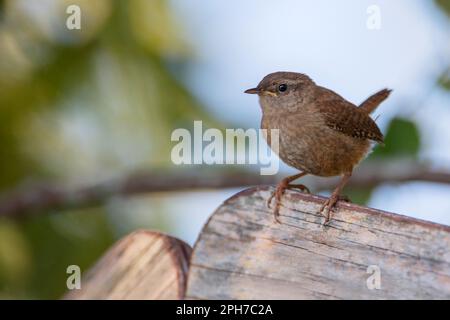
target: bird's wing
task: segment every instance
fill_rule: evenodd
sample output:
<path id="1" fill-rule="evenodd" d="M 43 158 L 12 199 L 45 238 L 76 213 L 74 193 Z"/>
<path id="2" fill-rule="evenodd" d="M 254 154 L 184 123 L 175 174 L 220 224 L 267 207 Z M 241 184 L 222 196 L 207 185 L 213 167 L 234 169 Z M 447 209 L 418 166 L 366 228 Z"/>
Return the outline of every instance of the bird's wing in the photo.
<path id="1" fill-rule="evenodd" d="M 358 139 L 367 139 L 382 143 L 383 143 L 383 136 L 379 128 L 370 116 L 365 112 L 343 99 L 328 99 L 321 102 L 316 101 L 316 106 L 323 117 L 327 126 L 339 132 Z"/>

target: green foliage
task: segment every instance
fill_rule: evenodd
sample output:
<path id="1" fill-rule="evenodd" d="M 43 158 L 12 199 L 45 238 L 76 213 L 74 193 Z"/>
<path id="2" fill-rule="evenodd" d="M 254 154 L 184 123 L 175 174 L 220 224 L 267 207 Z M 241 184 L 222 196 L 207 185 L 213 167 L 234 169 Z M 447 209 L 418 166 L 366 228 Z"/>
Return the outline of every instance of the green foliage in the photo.
<path id="1" fill-rule="evenodd" d="M 60 297 L 67 290 L 66 285 L 67 274 L 66 270 L 69 265 L 78 265 L 85 272 L 112 243 L 114 239 L 113 232 L 110 228 L 105 213 L 98 209 L 67 212 L 63 215 L 59 214 L 52 214 L 18 223 L 3 221 L 0 225 L 0 239 L 2 243 L 0 247 L 0 297 L 39 298 L 51 299 Z"/>
<path id="2" fill-rule="evenodd" d="M 450 0 L 435 0 L 436 4 L 449 16 L 450 16 Z"/>
<path id="3" fill-rule="evenodd" d="M 438 80 L 438 85 L 439 83 L 440 87 L 448 91 L 450 91 L 450 67 L 449 67 L 442 73 Z"/>
<path id="4" fill-rule="evenodd" d="M 420 133 L 415 123 L 409 120 L 397 117 L 394 117 L 391 121 L 388 127 L 387 132 L 385 135 L 384 146 L 378 145 L 374 150 L 369 157 L 369 161 L 383 158 L 404 157 L 415 158 L 420 150 Z M 368 203 L 372 193 L 372 188 L 347 189 L 346 191 L 352 202 L 360 204 Z"/>
<path id="5" fill-rule="evenodd" d="M 393 118 L 390 123 L 384 140 L 385 144 L 384 146 L 378 146 L 371 155 L 370 158 L 389 157 L 414 157 L 417 155 L 420 148 L 420 134 L 415 123 L 409 120 L 400 118 Z"/>
<path id="6" fill-rule="evenodd" d="M 170 133 L 174 127 L 189 126 L 193 119 L 210 119 L 199 104 L 169 70 L 169 61 L 180 68 L 190 58 L 187 46 L 177 32 L 177 25 L 165 1 L 132 0 L 128 1 L 114 0 L 91 1 L 79 0 L 57 2 L 62 19 L 56 21 L 57 34 L 47 34 L 34 25 L 35 21 L 23 14 L 13 1 L 6 3 L 0 0 L 2 18 L 9 19 L 9 24 L 0 24 L 0 191 L 10 189 L 27 180 L 55 180 L 62 184 L 100 176 L 106 166 L 116 175 L 143 167 L 168 165 Z M 101 206 L 75 212 L 68 210 L 58 213 L 48 212 L 26 221 L 15 222 L 0 220 L 0 298 L 58 298 L 66 291 L 67 265 L 76 264 L 84 271 L 113 243 L 118 232 L 109 225 L 110 218 Z M 66 4 L 78 4 L 82 9 L 85 24 L 81 31 L 67 31 L 64 26 Z M 73 140 L 73 131 L 65 132 L 68 128 L 78 128 L 72 123 L 77 120 L 90 129 L 83 131 L 79 142 Z M 127 162 L 136 160 L 129 153 L 140 156 L 139 162 L 130 168 Z"/>
<path id="7" fill-rule="evenodd" d="M 357 188 L 359 189 L 353 188 L 346 188 L 344 194 L 349 197 L 349 198 L 352 203 L 363 204 L 367 203 L 368 202 L 370 198 L 372 193 L 372 189 L 370 188 Z"/>

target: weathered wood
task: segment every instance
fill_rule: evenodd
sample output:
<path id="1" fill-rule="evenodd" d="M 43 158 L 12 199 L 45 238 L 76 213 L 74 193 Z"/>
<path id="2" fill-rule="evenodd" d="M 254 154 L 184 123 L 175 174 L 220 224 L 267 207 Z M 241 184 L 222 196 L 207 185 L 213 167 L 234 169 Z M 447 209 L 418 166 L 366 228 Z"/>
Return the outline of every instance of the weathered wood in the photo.
<path id="1" fill-rule="evenodd" d="M 196 299 L 397 299 L 450 298 L 450 227 L 341 202 L 330 225 L 326 228 L 322 224 L 325 218 L 317 213 L 324 198 L 288 190 L 283 198 L 281 210 L 281 224 L 275 224 L 271 210 L 267 208 L 266 201 L 273 188 L 261 187 L 244 191 L 227 200 L 213 215 L 203 229 L 195 246 L 191 260 L 186 298 Z M 380 270 L 381 289 L 368 289 L 367 278 L 376 276 L 368 266 L 377 266 Z"/>
<path id="2" fill-rule="evenodd" d="M 189 257 L 191 253 L 191 248 L 180 240 L 157 232 L 145 231 L 137 231 L 122 239 L 111 248 L 87 274 L 86 277 L 82 277 L 81 289 L 68 292 L 64 298 L 69 299 L 184 299 Z"/>

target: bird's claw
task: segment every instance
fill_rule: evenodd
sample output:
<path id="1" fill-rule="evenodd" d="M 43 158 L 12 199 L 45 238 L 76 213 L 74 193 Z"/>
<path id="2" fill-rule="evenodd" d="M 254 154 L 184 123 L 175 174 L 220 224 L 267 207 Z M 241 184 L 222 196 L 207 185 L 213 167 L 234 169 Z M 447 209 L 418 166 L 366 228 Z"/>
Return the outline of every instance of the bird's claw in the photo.
<path id="1" fill-rule="evenodd" d="M 275 204 L 273 212 L 274 215 L 274 219 L 276 223 L 281 223 L 279 219 L 279 209 L 281 201 L 282 196 L 286 190 L 286 186 L 284 184 L 280 184 L 276 189 L 271 195 L 268 200 L 267 203 L 268 208 L 271 208 L 270 203 L 271 205 L 272 199 L 276 198 L 275 199 Z"/>
<path id="2" fill-rule="evenodd" d="M 310 190 L 305 186 L 301 184 L 289 184 L 281 182 L 276 188 L 276 189 L 267 200 L 267 207 L 271 209 L 271 204 L 273 199 L 275 198 L 275 205 L 273 213 L 274 215 L 275 222 L 280 223 L 281 223 L 280 219 L 279 218 L 279 210 L 281 202 L 282 197 L 285 192 L 286 189 L 298 189 L 304 192 L 310 193 Z"/>
<path id="3" fill-rule="evenodd" d="M 275 223 L 280 224 L 281 224 L 281 222 L 279 218 L 279 214 L 277 211 L 274 215 L 274 219 Z"/>
<path id="4" fill-rule="evenodd" d="M 335 211 L 336 207 L 336 205 L 338 201 L 351 202 L 349 197 L 345 195 L 333 195 L 325 201 L 322 205 L 319 211 L 321 213 L 325 216 L 325 220 L 323 225 L 326 226 L 331 222 L 331 219 L 333 211 Z"/>
<path id="5" fill-rule="evenodd" d="M 270 196 L 267 200 L 267 203 L 266 204 L 268 208 L 271 208 L 271 204 L 272 200 L 273 199 L 275 195 L 275 190 L 273 193 L 272 192 Z"/>
<path id="6" fill-rule="evenodd" d="M 331 214 L 334 204 L 332 204 L 332 199 L 331 197 L 324 202 L 319 210 L 319 211 L 325 218 L 324 225 L 328 225 L 331 219 Z"/>
<path id="7" fill-rule="evenodd" d="M 309 189 L 309 188 L 302 184 L 289 184 L 287 188 L 285 189 L 298 189 L 303 192 L 310 194 L 311 193 Z"/>

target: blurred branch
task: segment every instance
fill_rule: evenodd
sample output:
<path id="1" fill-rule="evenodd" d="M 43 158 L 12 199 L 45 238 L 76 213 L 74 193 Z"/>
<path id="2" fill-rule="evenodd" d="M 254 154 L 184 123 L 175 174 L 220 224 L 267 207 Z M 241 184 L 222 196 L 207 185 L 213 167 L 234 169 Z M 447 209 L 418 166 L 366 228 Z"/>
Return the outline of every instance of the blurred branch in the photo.
<path id="1" fill-rule="evenodd" d="M 0 196 L 0 217 L 18 218 L 48 211 L 81 208 L 100 204 L 115 196 L 126 196 L 157 192 L 182 191 L 192 191 L 202 189 L 212 189 L 251 186 L 255 185 L 274 184 L 281 180 L 282 175 L 270 176 L 261 176 L 258 172 L 221 170 L 211 170 L 211 168 L 196 168 L 176 171 L 159 172 L 143 172 L 126 176 L 121 179 L 113 180 L 90 186 L 86 186 L 73 189 L 66 188 L 49 183 L 41 183 L 11 191 Z M 356 170 L 349 184 L 350 188 L 371 188 L 383 183 L 399 183 L 411 181 L 421 181 L 450 184 L 450 172 L 443 172 L 432 170 L 420 164 L 403 160 L 398 161 L 374 162 L 369 161 Z M 337 178 L 326 178 L 306 177 L 303 181 L 313 190 L 333 189 Z"/>

